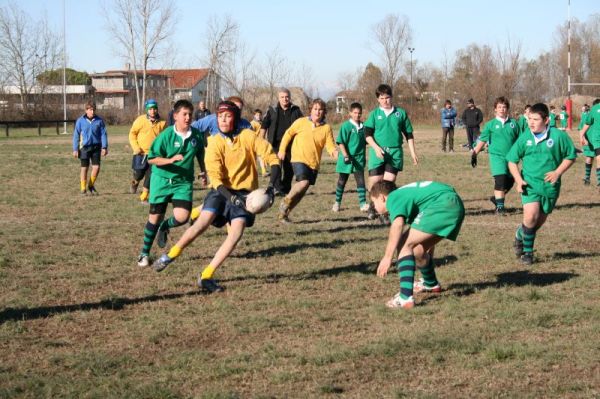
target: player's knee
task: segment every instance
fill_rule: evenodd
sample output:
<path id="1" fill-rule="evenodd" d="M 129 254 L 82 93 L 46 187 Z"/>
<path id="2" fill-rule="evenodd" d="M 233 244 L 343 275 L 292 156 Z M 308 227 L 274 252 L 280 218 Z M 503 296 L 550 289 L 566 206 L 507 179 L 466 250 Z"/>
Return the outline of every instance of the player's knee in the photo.
<path id="1" fill-rule="evenodd" d="M 501 174 L 503 175 L 498 175 L 494 176 L 494 190 L 501 191 L 508 191 L 512 187 L 514 183 L 514 179 L 510 176 L 506 174 Z"/>

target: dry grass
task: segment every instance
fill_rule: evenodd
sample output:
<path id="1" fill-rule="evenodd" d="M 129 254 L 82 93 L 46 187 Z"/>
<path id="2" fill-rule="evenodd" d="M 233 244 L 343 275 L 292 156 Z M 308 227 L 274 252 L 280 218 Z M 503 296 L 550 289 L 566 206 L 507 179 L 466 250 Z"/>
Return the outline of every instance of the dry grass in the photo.
<path id="1" fill-rule="evenodd" d="M 382 305 L 398 288 L 397 276 L 379 279 L 373 274 L 385 244 L 388 229 L 365 220 L 358 207 L 352 178 L 340 214 L 330 213 L 336 178 L 333 161 L 325 162 L 316 185 L 291 216 L 296 223 L 285 227 L 275 222 L 275 209 L 261 216 L 217 276 L 229 290 L 212 296 L 197 293 L 194 284 L 197 271 L 209 261 L 225 234 L 214 228 L 190 247 L 173 267 L 161 274 L 135 266 L 147 212 L 127 191 L 130 161 L 124 128 L 112 128 L 110 153 L 97 184 L 101 196 L 83 198 L 78 195 L 78 163 L 70 157 L 70 138 L 64 136 L 0 138 L 0 278 L 4 286 L 0 296 L 0 397 L 165 397 L 235 398 L 240 397 L 383 397 L 387 398 L 472 397 L 600 397 L 600 319 L 598 266 L 600 262 L 600 195 L 596 189 L 581 185 L 582 161 L 565 174 L 559 205 L 535 241 L 539 262 L 527 270 L 512 258 L 512 236 L 521 216 L 517 194 L 509 193 L 507 205 L 516 209 L 503 218 L 495 217 L 487 200 L 492 187 L 485 156 L 480 157 L 480 168 L 471 170 L 467 153 L 440 154 L 438 129 L 417 129 L 417 146 L 422 163 L 416 168 L 409 164 L 397 182 L 433 179 L 453 184 L 466 203 L 467 215 L 458 243 L 442 242 L 436 252 L 439 277 L 445 289 L 439 297 L 419 297 L 420 305 L 410 312 L 391 312 Z M 194 198 L 200 202 L 206 191 L 197 190 Z M 461 143 L 465 131 L 457 131 Z"/>

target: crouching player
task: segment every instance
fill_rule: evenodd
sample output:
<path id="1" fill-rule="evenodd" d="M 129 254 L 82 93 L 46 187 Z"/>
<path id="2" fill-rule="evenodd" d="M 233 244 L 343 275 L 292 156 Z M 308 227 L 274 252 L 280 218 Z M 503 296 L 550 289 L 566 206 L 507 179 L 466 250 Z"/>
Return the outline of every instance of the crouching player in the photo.
<path id="1" fill-rule="evenodd" d="M 523 206 L 523 223 L 517 229 L 514 245 L 515 253 L 524 265 L 530 265 L 534 262 L 533 254 L 534 242 L 537 232 L 552 211 L 560 194 L 561 176 L 573 164 L 576 157 L 575 148 L 572 141 L 566 132 L 553 127 L 549 127 L 549 111 L 547 106 L 541 102 L 531 107 L 528 123 L 531 134 L 522 134 L 513 146 L 507 155 L 508 167 L 515 180 L 517 190 L 521 195 Z M 520 173 L 517 164 L 522 160 L 522 169 Z"/>
<path id="2" fill-rule="evenodd" d="M 271 204 L 274 198 L 273 182 L 280 178 L 281 170 L 278 159 L 267 141 L 257 136 L 251 129 L 239 129 L 240 110 L 233 102 L 224 101 L 219 104 L 216 112 L 219 132 L 209 138 L 206 151 L 205 162 L 211 189 L 205 199 L 198 218 L 166 255 L 165 253 L 152 265 L 156 271 L 162 271 L 178 257 L 186 247 L 207 230 L 209 226 L 222 227 L 226 224 L 230 226 L 225 240 L 217 251 L 210 263 L 201 273 L 198 280 L 199 288 L 209 292 L 216 292 L 225 290 L 213 278 L 214 272 L 232 252 L 241 238 L 246 227 L 251 227 L 256 217 L 245 209 L 245 198 L 247 194 L 258 187 L 257 154 L 271 166 L 271 180 L 267 191 L 271 198 Z"/>
<path id="3" fill-rule="evenodd" d="M 335 147 L 332 129 L 325 121 L 326 111 L 326 103 L 318 98 L 312 101 L 310 108 L 310 116 L 297 119 L 286 131 L 280 144 L 278 156 L 280 160 L 284 161 L 286 156 L 286 147 L 291 144 L 291 164 L 296 178 L 296 182 L 280 204 L 278 218 L 281 223 L 289 223 L 289 214 L 305 195 L 310 185 L 314 185 L 316 181 L 320 164 L 323 148 L 327 150 L 331 157 L 337 157 L 338 153 Z"/>
<path id="4" fill-rule="evenodd" d="M 192 192 L 194 177 L 194 158 L 198 152 L 204 152 L 202 133 L 191 126 L 193 106 L 188 100 L 179 100 L 174 104 L 173 115 L 175 122 L 153 140 L 148 155 L 148 163 L 152 165 L 151 180 L 150 184 L 152 188 L 149 198 L 150 207 L 148 220 L 144 228 L 143 246 L 138 259 L 138 266 L 145 267 L 150 264 L 150 251 L 157 234 L 159 247 L 165 247 L 169 229 L 185 224 L 189 217 L 192 206 Z M 173 204 L 173 216 L 166 220 L 164 218 L 169 201 Z"/>
<path id="5" fill-rule="evenodd" d="M 380 277 L 385 277 L 393 261 L 394 252 L 398 250 L 397 268 L 400 280 L 400 292 L 386 303 L 386 307 L 410 309 L 414 306 L 413 293 L 430 292 L 437 293 L 441 292 L 441 287 L 436 277 L 433 261 L 434 246 L 444 238 L 455 241 L 459 233 L 464 218 L 465 212 L 462 200 L 452 187 L 442 183 L 429 181 L 416 182 L 397 188 L 393 182 L 383 180 L 372 185 L 370 194 L 376 211 L 380 214 L 389 214 L 391 225 L 385 253 L 378 266 L 376 274 Z M 422 279 L 414 281 L 416 266 L 421 271 Z M 408 225 L 408 229 L 403 232 L 404 225 Z"/>

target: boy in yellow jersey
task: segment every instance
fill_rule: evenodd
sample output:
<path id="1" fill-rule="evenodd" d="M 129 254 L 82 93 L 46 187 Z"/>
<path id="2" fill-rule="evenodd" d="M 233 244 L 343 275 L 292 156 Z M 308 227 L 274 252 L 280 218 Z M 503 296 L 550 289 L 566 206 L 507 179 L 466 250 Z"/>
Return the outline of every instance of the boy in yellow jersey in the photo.
<path id="1" fill-rule="evenodd" d="M 231 101 L 222 101 L 216 110 L 219 132 L 209 138 L 205 157 L 205 161 L 211 189 L 204 201 L 199 217 L 167 254 L 163 254 L 153 265 L 155 271 L 162 271 L 180 255 L 181 251 L 207 230 L 209 226 L 222 227 L 226 224 L 230 226 L 225 240 L 217 251 L 210 263 L 202 272 L 198 280 L 199 287 L 208 292 L 219 292 L 225 290 L 213 278 L 214 272 L 232 252 L 241 238 L 246 227 L 250 227 L 254 224 L 255 216 L 245 209 L 245 198 L 247 194 L 258 188 L 258 175 L 255 156 L 260 155 L 271 167 L 271 182 L 267 190 L 272 202 L 274 198 L 273 182 L 280 177 L 281 169 L 277 158 L 268 142 L 257 136 L 251 129 L 239 129 L 240 109 Z"/>
<path id="2" fill-rule="evenodd" d="M 148 99 L 145 103 L 146 114 L 139 116 L 134 122 L 129 133 L 129 141 L 132 148 L 133 154 L 132 164 L 133 176 L 130 187 L 130 194 L 136 194 L 140 181 L 144 179 L 142 192 L 139 199 L 146 204 L 149 194 L 151 168 L 148 162 L 148 152 L 152 143 L 161 131 L 165 129 L 166 122 L 160 118 L 158 111 L 158 105 L 155 99 Z"/>
<path id="3" fill-rule="evenodd" d="M 261 135 L 260 134 L 262 118 L 262 112 L 259 108 L 254 110 L 254 115 L 253 119 L 250 123 L 252 130 L 254 130 L 257 136 Z M 264 177 L 270 176 L 266 168 L 265 162 L 260 157 L 256 157 L 261 170 L 261 175 Z"/>
<path id="4" fill-rule="evenodd" d="M 331 126 L 325 123 L 326 103 L 318 98 L 312 101 L 310 108 L 310 116 L 297 119 L 284 134 L 279 148 L 278 157 L 283 161 L 286 155 L 286 148 L 292 141 L 291 154 L 291 164 L 296 178 L 296 182 L 280 204 L 278 219 L 284 223 L 290 223 L 289 214 L 305 195 L 310 185 L 315 185 L 323 149 L 326 148 L 331 157 L 337 158 L 338 153 L 336 149 Z"/>

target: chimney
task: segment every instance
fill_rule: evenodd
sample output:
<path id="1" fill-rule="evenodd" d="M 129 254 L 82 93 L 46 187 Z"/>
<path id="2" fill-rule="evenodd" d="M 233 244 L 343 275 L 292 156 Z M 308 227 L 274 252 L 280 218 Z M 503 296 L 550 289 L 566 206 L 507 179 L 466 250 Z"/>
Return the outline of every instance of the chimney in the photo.
<path id="1" fill-rule="evenodd" d="M 125 70 L 128 71 L 130 70 L 131 65 L 130 63 L 126 63 L 125 66 Z"/>

